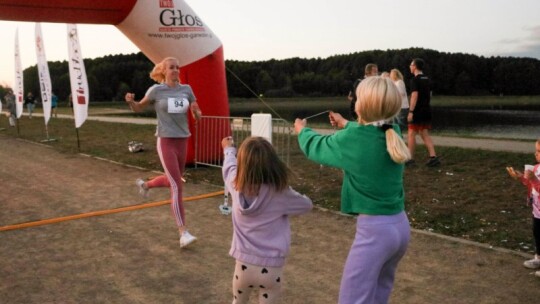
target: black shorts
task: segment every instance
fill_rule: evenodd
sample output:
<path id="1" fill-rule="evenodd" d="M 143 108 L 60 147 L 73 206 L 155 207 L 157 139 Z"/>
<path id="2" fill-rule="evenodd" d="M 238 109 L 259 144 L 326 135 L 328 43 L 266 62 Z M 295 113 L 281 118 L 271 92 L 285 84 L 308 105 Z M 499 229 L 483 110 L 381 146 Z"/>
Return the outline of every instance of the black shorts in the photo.
<path id="1" fill-rule="evenodd" d="M 413 111 L 413 115 L 412 124 L 417 124 L 422 125 L 431 124 L 432 117 L 430 108 L 418 108 L 420 109 L 416 109 Z"/>

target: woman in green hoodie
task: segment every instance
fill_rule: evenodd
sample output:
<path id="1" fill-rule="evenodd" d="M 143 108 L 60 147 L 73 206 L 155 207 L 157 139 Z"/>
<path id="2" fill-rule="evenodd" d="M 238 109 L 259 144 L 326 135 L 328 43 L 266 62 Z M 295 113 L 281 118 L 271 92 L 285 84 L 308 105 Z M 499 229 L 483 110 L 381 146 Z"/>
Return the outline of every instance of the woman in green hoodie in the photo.
<path id="1" fill-rule="evenodd" d="M 359 120 L 355 122 L 346 120 L 338 113 L 330 112 L 330 123 L 341 130 L 332 135 L 321 135 L 306 126 L 306 120 L 296 119 L 295 126 L 300 147 L 309 159 L 321 164 L 342 169 L 344 173 L 341 195 L 341 212 L 358 215 L 356 234 L 345 265 L 340 290 L 339 303 L 387 303 L 392 289 L 396 269 L 400 260 L 405 254 L 410 237 L 410 228 L 408 219 L 404 210 L 404 199 L 403 176 L 404 164 L 411 156 L 400 134 L 399 126 L 388 124 L 401 110 L 401 98 L 396 87 L 391 80 L 378 77 L 370 77 L 361 82 L 356 91 L 358 98 L 355 108 Z"/>

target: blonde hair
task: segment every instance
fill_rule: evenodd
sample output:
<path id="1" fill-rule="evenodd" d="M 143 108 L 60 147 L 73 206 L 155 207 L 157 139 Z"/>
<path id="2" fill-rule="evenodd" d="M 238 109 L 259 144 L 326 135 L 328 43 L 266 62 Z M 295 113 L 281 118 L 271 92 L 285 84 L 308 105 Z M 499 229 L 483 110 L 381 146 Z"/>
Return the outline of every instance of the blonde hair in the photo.
<path id="1" fill-rule="evenodd" d="M 165 81 L 166 62 L 174 60 L 178 63 L 179 62 L 177 58 L 173 57 L 166 57 L 160 62 L 155 65 L 153 69 L 150 73 L 150 78 L 159 83 L 161 83 Z"/>
<path id="2" fill-rule="evenodd" d="M 382 121 L 387 121 L 392 119 L 398 114 L 401 109 L 401 98 L 397 89 L 392 80 L 378 76 L 367 78 L 360 82 L 356 93 L 358 97 L 354 110 L 358 113 L 360 123 L 366 124 L 371 122 Z M 394 129 L 390 127 L 385 131 L 387 151 L 394 162 L 399 163 L 403 163 L 412 158 L 410 153 L 402 138 L 396 133 Z"/>
<path id="3" fill-rule="evenodd" d="M 398 80 L 402 80 L 404 79 L 402 73 L 397 69 L 392 69 L 390 72 L 390 76 L 394 81 Z M 394 74 L 396 79 L 394 79 L 392 78 L 392 74 L 393 76 Z"/>
<path id="4" fill-rule="evenodd" d="M 277 192 L 285 190 L 288 187 L 290 170 L 287 166 L 278 156 L 275 150 L 268 140 L 262 137 L 249 137 L 243 141 L 238 150 L 237 160 L 238 162 L 238 169 L 235 181 L 235 187 L 237 191 L 249 195 L 257 195 L 262 184 L 267 184 L 274 188 Z"/>

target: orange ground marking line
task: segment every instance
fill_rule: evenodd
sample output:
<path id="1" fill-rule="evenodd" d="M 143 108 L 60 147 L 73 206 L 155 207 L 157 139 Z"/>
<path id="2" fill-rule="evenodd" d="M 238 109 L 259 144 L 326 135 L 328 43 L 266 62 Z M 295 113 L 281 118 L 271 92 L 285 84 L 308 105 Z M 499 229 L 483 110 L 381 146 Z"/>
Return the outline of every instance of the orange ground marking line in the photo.
<path id="1" fill-rule="evenodd" d="M 112 209 L 95 211 L 91 212 L 67 216 L 24 223 L 9 225 L 0 227 L 0 232 L 5 231 L 14 230 L 38 226 L 57 223 L 61 222 L 96 216 L 106 215 L 116 213 L 124 212 L 141 209 L 155 207 L 168 204 L 170 203 L 170 200 L 164 200 L 160 201 L 142 204 L 123 207 Z M 183 198 L 183 202 L 189 201 L 198 200 L 225 194 L 223 190 L 190 197 Z"/>

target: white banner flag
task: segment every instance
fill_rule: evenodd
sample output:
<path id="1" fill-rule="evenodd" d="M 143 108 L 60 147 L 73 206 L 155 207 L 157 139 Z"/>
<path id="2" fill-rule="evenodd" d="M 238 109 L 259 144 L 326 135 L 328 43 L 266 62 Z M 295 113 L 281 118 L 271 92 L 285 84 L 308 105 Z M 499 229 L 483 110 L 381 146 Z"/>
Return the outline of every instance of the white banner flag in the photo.
<path id="1" fill-rule="evenodd" d="M 76 24 L 67 24 L 68 42 L 69 68 L 72 102 L 75 121 L 75 127 L 78 128 L 84 123 L 88 115 L 89 93 L 88 83 L 80 45 Z"/>
<path id="2" fill-rule="evenodd" d="M 23 112 L 23 75 L 20 54 L 19 49 L 18 28 L 15 35 L 15 65 L 14 87 L 13 92 L 15 96 L 16 108 L 16 118 L 20 118 Z"/>
<path id="3" fill-rule="evenodd" d="M 50 75 L 46 58 L 45 53 L 42 33 L 40 23 L 36 23 L 35 28 L 35 33 L 36 51 L 38 71 L 39 81 L 41 93 L 41 98 L 43 109 L 45 124 L 46 126 L 50 118 L 51 110 L 51 82 Z"/>

